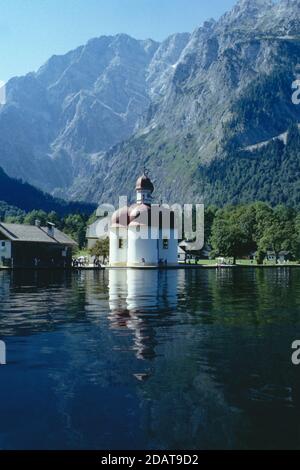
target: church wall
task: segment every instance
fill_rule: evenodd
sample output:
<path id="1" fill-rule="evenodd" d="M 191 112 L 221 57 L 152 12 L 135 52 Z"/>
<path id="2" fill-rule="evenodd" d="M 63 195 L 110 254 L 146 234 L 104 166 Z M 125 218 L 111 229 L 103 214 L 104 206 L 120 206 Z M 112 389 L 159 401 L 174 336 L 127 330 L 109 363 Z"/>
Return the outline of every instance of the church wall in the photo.
<path id="1" fill-rule="evenodd" d="M 87 249 L 89 250 L 95 247 L 96 243 L 97 243 L 98 239 L 94 238 L 89 238 L 87 242 Z"/>
<path id="2" fill-rule="evenodd" d="M 128 266 L 156 266 L 158 263 L 158 241 L 150 238 L 150 231 L 147 227 L 145 230 L 147 231 L 148 238 L 143 240 L 143 236 L 146 233 L 143 234 L 143 230 L 139 233 L 137 233 L 135 228 L 133 228 L 128 230 Z M 145 260 L 143 263 L 143 259 Z"/>
<path id="3" fill-rule="evenodd" d="M 164 230 L 160 232 L 160 237 L 158 245 L 159 247 L 159 259 L 161 259 L 163 263 L 166 261 L 168 265 L 178 265 L 178 248 L 177 231 L 172 230 L 168 231 L 169 230 Z M 166 250 L 164 247 L 164 239 L 167 241 L 168 247 Z"/>
<path id="4" fill-rule="evenodd" d="M 121 267 L 127 265 L 127 249 L 128 245 L 127 232 L 127 228 L 119 228 L 117 229 L 111 229 L 110 236 L 110 265 L 114 267 Z M 120 246 L 120 241 L 121 243 L 122 246 Z"/>
<path id="5" fill-rule="evenodd" d="M 169 229 L 174 226 L 174 214 L 160 205 L 152 205 L 152 194 L 154 190 L 153 185 L 148 176 L 148 172 L 145 170 L 143 175 L 137 181 L 136 188 L 137 204 L 122 212 L 117 211 L 113 216 L 113 223 L 110 234 L 110 266 L 115 267 L 124 267 L 126 266 L 130 268 L 154 267 L 163 265 L 174 266 L 178 265 L 178 237 L 177 230 Z M 159 209 L 159 218 L 155 219 L 155 213 L 157 216 L 157 211 L 151 213 L 151 219 L 152 228 L 148 226 L 149 221 L 143 222 L 139 216 L 148 215 L 153 208 Z M 126 220 L 126 213 L 128 226 L 125 227 L 125 222 L 121 222 L 121 215 L 125 215 Z M 119 243 L 123 238 L 123 243 Z M 170 228 L 164 229 L 165 226 Z"/>
<path id="6" fill-rule="evenodd" d="M 148 190 L 144 190 L 146 191 L 137 191 L 137 203 L 147 203 L 151 204 L 152 199 L 151 195 Z"/>

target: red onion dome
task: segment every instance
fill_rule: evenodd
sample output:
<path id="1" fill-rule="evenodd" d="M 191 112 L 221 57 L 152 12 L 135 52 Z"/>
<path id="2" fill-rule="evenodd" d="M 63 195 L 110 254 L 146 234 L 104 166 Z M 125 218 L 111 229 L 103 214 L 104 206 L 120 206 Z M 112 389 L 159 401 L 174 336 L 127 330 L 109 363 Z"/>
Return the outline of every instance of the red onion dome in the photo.
<path id="1" fill-rule="evenodd" d="M 174 229 L 175 227 L 175 215 L 173 211 L 166 207 L 157 205 L 153 205 L 151 206 L 143 204 L 134 204 L 129 209 L 129 223 L 131 227 L 138 225 L 143 226 L 147 225 L 151 227 L 167 228 Z"/>
<path id="2" fill-rule="evenodd" d="M 129 222 L 129 208 L 126 206 L 124 206 L 113 213 L 111 219 L 111 226 L 114 227 L 127 227 Z"/>
<path id="3" fill-rule="evenodd" d="M 153 184 L 150 179 L 146 174 L 144 174 L 137 180 L 136 185 L 136 190 L 147 190 L 151 191 L 151 194 L 154 190 L 154 188 Z"/>

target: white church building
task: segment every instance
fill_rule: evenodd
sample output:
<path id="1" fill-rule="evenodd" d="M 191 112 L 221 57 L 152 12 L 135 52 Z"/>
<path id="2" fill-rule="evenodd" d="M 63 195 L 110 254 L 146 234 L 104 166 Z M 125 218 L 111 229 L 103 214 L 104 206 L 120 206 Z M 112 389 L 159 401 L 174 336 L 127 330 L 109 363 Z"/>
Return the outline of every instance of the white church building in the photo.
<path id="1" fill-rule="evenodd" d="M 146 170 L 143 175 L 137 180 L 136 187 L 136 203 L 129 207 L 121 208 L 112 215 L 109 235 L 110 241 L 110 267 L 117 267 L 142 268 L 163 266 L 166 267 L 178 266 L 178 231 L 176 228 L 174 212 L 164 205 L 153 204 L 152 199 L 152 195 L 155 190 Z"/>

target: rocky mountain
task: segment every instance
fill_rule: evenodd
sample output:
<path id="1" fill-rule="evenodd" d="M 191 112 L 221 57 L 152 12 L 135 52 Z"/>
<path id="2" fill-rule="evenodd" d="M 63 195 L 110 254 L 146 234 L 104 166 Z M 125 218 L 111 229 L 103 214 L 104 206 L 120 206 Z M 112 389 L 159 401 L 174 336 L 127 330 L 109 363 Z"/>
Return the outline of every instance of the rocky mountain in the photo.
<path id="1" fill-rule="evenodd" d="M 175 202 L 190 202 L 195 201 L 220 204 L 256 198 L 276 203 L 283 202 L 300 205 L 299 183 L 299 154 L 291 144 L 291 138 L 281 139 L 283 135 L 298 139 L 294 125 L 300 123 L 300 107 L 292 102 L 292 83 L 296 80 L 300 61 L 300 0 L 239 0 L 233 9 L 217 21 L 209 20 L 191 34 L 175 34 L 160 44 L 150 40 L 138 41 L 125 35 L 97 38 L 63 56 L 52 57 L 38 72 L 8 82 L 8 102 L 0 111 L 0 164 L 9 175 L 19 177 L 54 194 L 94 202 L 116 202 L 118 195 L 128 195 L 144 165 L 148 167 L 155 182 L 157 199 Z"/>
<path id="2" fill-rule="evenodd" d="M 116 186 L 119 194 L 127 194 L 145 163 L 150 170 L 156 186 L 156 196 L 168 201 L 185 202 L 195 201 L 220 204 L 246 200 L 253 197 L 274 203 L 283 202 L 300 205 L 300 197 L 298 184 L 300 154 L 293 152 L 293 158 L 282 150 L 281 157 L 285 173 L 294 176 L 285 183 L 285 196 L 281 198 L 279 179 L 283 169 L 275 162 L 264 167 L 266 147 L 262 147 L 260 152 L 247 152 L 246 148 L 270 141 L 288 130 L 295 123 L 300 122 L 300 107 L 292 103 L 292 85 L 297 75 L 297 65 L 300 60 L 300 0 L 282 0 L 275 3 L 269 0 L 240 0 L 233 9 L 217 22 L 212 20 L 205 23 L 193 33 L 178 60 L 169 72 L 162 93 L 155 93 L 143 125 L 131 138 L 108 151 L 99 161 L 87 189 L 75 193 L 78 197 L 91 198 L 96 201 L 109 201 L 114 198 Z M 251 191 L 251 179 L 260 172 L 259 184 L 255 179 L 256 191 Z M 294 194 L 290 201 L 288 194 Z M 234 178 L 231 171 L 234 167 Z"/>
<path id="3" fill-rule="evenodd" d="M 90 41 L 85 45 L 63 56 L 54 56 L 35 73 L 10 80 L 7 85 L 7 104 L 0 109 L 0 164 L 10 176 L 21 178 L 42 189 L 64 195 L 71 186 L 84 186 L 85 178 L 92 173 L 94 163 L 104 152 L 133 134 L 139 121 L 150 105 L 151 95 L 160 92 L 164 78 L 171 64 L 177 60 L 188 39 L 188 35 L 176 35 L 161 45 L 151 40 L 139 41 L 122 34 L 114 37 L 101 37 Z"/>

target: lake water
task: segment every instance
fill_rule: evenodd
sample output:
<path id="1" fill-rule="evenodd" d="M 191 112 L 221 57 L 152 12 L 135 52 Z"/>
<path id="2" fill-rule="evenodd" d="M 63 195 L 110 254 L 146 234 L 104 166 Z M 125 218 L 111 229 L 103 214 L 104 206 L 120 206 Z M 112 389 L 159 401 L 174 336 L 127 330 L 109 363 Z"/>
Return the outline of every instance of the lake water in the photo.
<path id="1" fill-rule="evenodd" d="M 7 343 L 7 365 L 0 367 L 0 449 L 195 449 L 300 448 L 300 368 L 291 364 L 291 343 L 300 337 L 300 270 L 284 268 L 262 270 L 248 269 L 157 271 L 113 270 L 102 272 L 56 273 L 32 272 L 0 273 L 0 338 Z"/>

